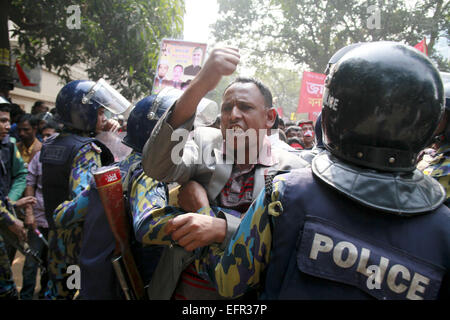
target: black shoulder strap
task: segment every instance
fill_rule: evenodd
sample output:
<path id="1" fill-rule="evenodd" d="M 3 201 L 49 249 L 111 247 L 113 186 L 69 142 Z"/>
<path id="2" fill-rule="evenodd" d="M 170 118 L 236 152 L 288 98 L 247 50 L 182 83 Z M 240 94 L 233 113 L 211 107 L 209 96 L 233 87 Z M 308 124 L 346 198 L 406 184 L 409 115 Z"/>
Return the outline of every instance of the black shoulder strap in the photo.
<path id="1" fill-rule="evenodd" d="M 266 175 L 264 176 L 265 182 L 265 193 L 264 204 L 267 205 L 271 202 L 271 197 L 273 189 L 273 181 L 275 177 L 275 174 L 269 174 L 271 175 Z"/>

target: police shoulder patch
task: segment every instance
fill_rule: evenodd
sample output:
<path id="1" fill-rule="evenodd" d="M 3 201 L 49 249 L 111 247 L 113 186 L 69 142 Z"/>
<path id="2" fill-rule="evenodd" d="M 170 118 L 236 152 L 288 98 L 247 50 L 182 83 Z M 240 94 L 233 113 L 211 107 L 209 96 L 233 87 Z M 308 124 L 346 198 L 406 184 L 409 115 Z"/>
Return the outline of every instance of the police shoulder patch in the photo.
<path id="1" fill-rule="evenodd" d="M 56 164 L 60 165 L 65 163 L 65 162 L 68 158 L 70 154 L 70 150 L 71 149 L 66 146 L 60 145 L 44 145 L 46 146 L 41 149 L 40 161 L 43 163 Z"/>
<path id="2" fill-rule="evenodd" d="M 393 300 L 404 299 L 414 300 L 431 299 L 436 299 L 438 294 L 445 271 L 443 268 L 431 264 L 407 253 L 383 243 L 346 232 L 339 227 L 328 221 L 317 217 L 307 217 L 304 228 L 300 246 L 297 252 L 297 264 L 300 271 L 310 275 L 355 286 L 376 298 Z"/>

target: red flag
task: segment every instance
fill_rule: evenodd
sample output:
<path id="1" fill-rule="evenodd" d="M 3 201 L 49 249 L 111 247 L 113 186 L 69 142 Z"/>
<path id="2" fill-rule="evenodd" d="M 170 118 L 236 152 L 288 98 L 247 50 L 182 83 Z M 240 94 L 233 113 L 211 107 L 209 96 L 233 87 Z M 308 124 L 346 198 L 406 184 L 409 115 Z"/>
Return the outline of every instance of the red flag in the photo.
<path id="1" fill-rule="evenodd" d="M 312 72 L 307 72 L 303 72 L 302 84 L 300 94 L 300 98 L 297 113 L 308 113 L 308 119 L 314 121 L 316 120 L 321 111 L 322 107 L 322 98 L 324 86 L 326 75 Z"/>
<path id="2" fill-rule="evenodd" d="M 428 50 L 426 42 L 426 37 L 423 37 L 425 38 L 413 47 L 415 48 L 423 53 L 428 56 Z"/>
<path id="3" fill-rule="evenodd" d="M 283 117 L 283 109 L 281 107 L 277 107 L 279 108 L 276 108 L 277 114 L 278 112 L 279 117 Z"/>
<path id="4" fill-rule="evenodd" d="M 20 81 L 23 87 L 24 86 L 37 86 L 37 84 L 35 83 L 31 83 L 29 79 L 18 62 L 17 59 L 15 63 L 15 64 Z"/>

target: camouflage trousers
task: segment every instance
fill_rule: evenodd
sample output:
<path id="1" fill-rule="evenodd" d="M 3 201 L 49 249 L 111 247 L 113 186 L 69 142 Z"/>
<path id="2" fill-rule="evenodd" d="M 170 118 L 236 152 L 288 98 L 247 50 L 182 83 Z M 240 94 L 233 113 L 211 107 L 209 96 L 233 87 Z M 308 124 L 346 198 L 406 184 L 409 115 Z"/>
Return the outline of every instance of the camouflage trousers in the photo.
<path id="1" fill-rule="evenodd" d="M 14 283 L 10 260 L 9 260 L 7 252 L 5 243 L 0 235 L 0 299 L 17 299 L 17 291 L 15 283 Z"/>
<path id="2" fill-rule="evenodd" d="M 82 230 L 82 224 L 76 224 L 75 226 L 69 229 L 58 229 L 49 231 L 48 240 L 49 245 L 48 256 L 48 275 L 49 279 L 47 289 L 45 293 L 45 298 L 51 300 L 63 299 L 70 300 L 74 298 L 77 288 L 69 289 L 68 282 L 71 273 L 66 272 L 71 265 L 79 265 L 78 260 L 80 251 Z"/>

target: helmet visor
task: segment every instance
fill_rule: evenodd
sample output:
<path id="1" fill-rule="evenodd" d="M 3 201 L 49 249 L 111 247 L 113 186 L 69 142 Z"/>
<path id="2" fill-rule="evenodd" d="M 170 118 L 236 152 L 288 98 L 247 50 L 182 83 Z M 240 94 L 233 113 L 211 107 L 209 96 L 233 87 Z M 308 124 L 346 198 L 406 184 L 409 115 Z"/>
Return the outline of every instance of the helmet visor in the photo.
<path id="1" fill-rule="evenodd" d="M 3 97 L 1 95 L 0 98 L 0 104 L 6 104 L 10 105 L 11 103 Z"/>
<path id="2" fill-rule="evenodd" d="M 90 90 L 88 94 L 84 97 L 82 102 L 85 104 L 94 101 L 98 103 L 102 106 L 110 111 L 115 114 L 119 114 L 125 112 L 132 104 L 124 97 L 107 83 L 104 79 L 100 79 Z"/>

